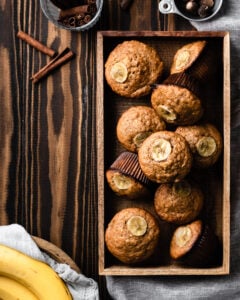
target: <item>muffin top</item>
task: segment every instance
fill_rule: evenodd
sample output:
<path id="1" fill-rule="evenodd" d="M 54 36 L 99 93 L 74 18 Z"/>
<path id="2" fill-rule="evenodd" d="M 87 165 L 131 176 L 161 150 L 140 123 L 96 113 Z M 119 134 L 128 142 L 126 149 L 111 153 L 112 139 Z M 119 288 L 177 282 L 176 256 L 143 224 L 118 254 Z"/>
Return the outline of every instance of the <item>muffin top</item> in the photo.
<path id="1" fill-rule="evenodd" d="M 176 224 L 185 224 L 190 222 L 194 220 L 199 214 L 203 206 L 204 195 L 199 187 L 195 183 L 188 181 L 184 180 L 176 183 L 165 184 L 161 184 L 158 188 L 155 193 L 154 200 L 154 206 L 156 211 L 160 218 L 168 222 Z"/>
<path id="2" fill-rule="evenodd" d="M 202 232 L 202 226 L 203 228 L 202 222 L 201 220 L 197 220 L 187 225 L 186 225 L 178 227 L 174 232 L 171 240 L 170 247 L 170 256 L 174 259 L 178 259 L 180 258 L 189 252 L 193 247 L 196 242 L 199 238 Z"/>
<path id="3" fill-rule="evenodd" d="M 202 40 L 204 41 L 197 41 L 187 44 L 182 47 L 175 53 L 170 71 L 171 74 L 176 73 L 182 72 L 188 69 L 198 58 L 202 52 L 206 45 L 206 41 Z"/>
<path id="4" fill-rule="evenodd" d="M 138 153 L 139 161 L 140 166 L 144 174 L 151 180 L 158 183 L 176 182 L 182 180 L 189 172 L 191 168 L 192 164 L 192 156 L 188 145 L 185 139 L 180 135 L 170 131 L 161 131 L 154 133 L 147 138 L 146 138 L 142 145 L 139 149 Z"/>
<path id="5" fill-rule="evenodd" d="M 112 170 L 110 169 L 106 171 L 106 178 L 109 186 L 112 190 L 114 192 L 119 196 L 124 196 L 130 199 L 133 199 L 146 198 L 150 197 L 150 189 L 142 183 L 138 181 L 130 175 L 126 175 L 120 171 L 116 170 Z"/>
<path id="6" fill-rule="evenodd" d="M 125 208 L 118 212 L 112 219 L 108 225 L 105 234 L 105 239 L 108 250 L 117 258 L 124 263 L 131 264 L 141 262 L 145 260 L 152 255 L 158 243 L 160 231 L 159 226 L 156 220 L 149 212 L 144 209 L 140 208 Z"/>
<path id="7" fill-rule="evenodd" d="M 128 150 L 133 152 L 137 152 L 142 143 L 145 139 L 147 137 L 154 132 L 166 129 L 165 123 L 156 113 L 153 108 L 146 106 L 133 106 L 126 110 L 121 116 L 118 121 L 117 126 L 117 137 L 120 143 Z"/>
<path id="8" fill-rule="evenodd" d="M 142 171 L 139 164 L 137 154 L 128 151 L 124 151 L 118 156 L 106 172 L 106 178 L 109 186 L 117 195 L 121 196 L 125 196 L 130 199 L 135 199 L 149 197 L 151 193 L 150 191 L 152 184 Z"/>
<path id="9" fill-rule="evenodd" d="M 163 72 L 163 63 L 156 50 L 150 46 L 144 43 L 134 40 L 129 41 L 125 41 L 115 47 L 109 55 L 105 64 L 105 77 L 107 82 L 114 92 L 124 97 L 137 98 L 149 94 L 151 90 L 151 84 L 155 83 L 159 79 Z"/>
<path id="10" fill-rule="evenodd" d="M 198 97 L 187 88 L 176 85 L 170 84 L 159 84 L 153 91 L 151 97 L 151 102 L 153 107 L 159 116 L 163 119 L 168 123 L 176 125 L 191 125 L 198 121 L 202 117 L 203 109 L 201 101 L 199 97 Z"/>
<path id="11" fill-rule="evenodd" d="M 218 159 L 222 151 L 223 145 L 222 138 L 220 133 L 216 127 L 212 124 L 206 123 L 206 124 L 187 126 L 180 126 L 176 129 L 176 133 L 180 134 L 185 138 L 189 145 L 193 156 L 193 164 L 195 167 L 204 168 L 208 167 L 214 164 Z"/>

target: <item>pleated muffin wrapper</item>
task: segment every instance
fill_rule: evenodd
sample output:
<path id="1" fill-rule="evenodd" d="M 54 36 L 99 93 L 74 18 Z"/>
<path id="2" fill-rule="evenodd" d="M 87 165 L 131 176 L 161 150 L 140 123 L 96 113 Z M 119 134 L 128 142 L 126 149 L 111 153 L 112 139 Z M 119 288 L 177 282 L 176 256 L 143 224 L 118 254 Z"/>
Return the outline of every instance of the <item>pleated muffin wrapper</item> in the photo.
<path id="1" fill-rule="evenodd" d="M 182 264 L 191 267 L 203 268 L 216 267 L 221 265 L 222 261 L 222 246 L 219 239 L 211 227 L 207 224 L 203 224 L 202 232 L 197 240 L 189 252 L 187 253 L 180 259 Z"/>
<path id="2" fill-rule="evenodd" d="M 213 75 L 217 62 L 218 58 L 218 54 L 217 56 L 216 51 L 208 42 L 206 42 L 201 50 L 194 58 L 195 59 L 191 60 L 191 64 L 187 64 L 185 68 L 182 68 L 180 72 L 185 72 L 199 80 L 204 83 L 208 81 Z M 177 74 L 176 70 L 174 73 L 172 71 L 171 74 Z"/>
<path id="3" fill-rule="evenodd" d="M 213 79 L 217 72 L 217 66 L 220 65 L 217 61 L 221 58 L 217 56 L 220 53 L 216 53 L 216 51 L 211 45 L 207 44 L 205 48 L 200 55 L 196 61 L 192 64 L 190 68 L 188 68 L 185 72 L 189 74 L 199 80 L 200 82 L 205 83 Z"/>
<path id="4" fill-rule="evenodd" d="M 153 188 L 154 187 L 154 183 L 148 179 L 142 171 L 138 160 L 138 155 L 135 153 L 124 151 L 119 155 L 109 168 L 109 170 L 114 170 L 118 171 L 127 176 L 129 176 L 133 178 L 145 186 L 149 188 Z"/>
<path id="5" fill-rule="evenodd" d="M 173 85 L 184 88 L 190 91 L 196 96 L 199 98 L 201 98 L 201 85 L 200 81 L 193 76 L 185 72 L 180 72 L 182 73 L 175 73 L 170 75 L 164 80 L 162 84 L 169 85 Z"/>

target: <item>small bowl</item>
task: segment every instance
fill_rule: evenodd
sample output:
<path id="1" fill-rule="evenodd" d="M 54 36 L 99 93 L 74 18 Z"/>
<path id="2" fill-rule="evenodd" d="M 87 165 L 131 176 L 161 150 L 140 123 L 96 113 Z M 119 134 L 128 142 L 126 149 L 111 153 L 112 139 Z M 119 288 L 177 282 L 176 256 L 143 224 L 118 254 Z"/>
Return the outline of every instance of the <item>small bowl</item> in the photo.
<path id="1" fill-rule="evenodd" d="M 49 0 L 40 0 L 40 2 L 41 8 L 45 16 L 56 26 L 62 29 L 64 29 L 72 31 L 83 31 L 88 30 L 94 26 L 100 18 L 103 6 L 103 0 L 96 0 L 97 11 L 93 18 L 92 17 L 91 21 L 81 26 L 76 27 L 74 26 L 66 26 L 58 21 L 59 19 L 59 14 L 61 9 L 57 7 Z"/>
<path id="2" fill-rule="evenodd" d="M 168 14 L 172 13 L 177 14 L 190 21 L 199 21 L 199 22 L 208 20 L 215 16 L 219 11 L 222 5 L 223 1 L 224 0 L 215 0 L 215 3 L 212 9 L 210 14 L 205 17 L 195 16 L 185 10 L 181 5 L 182 2 L 183 4 L 183 0 L 161 0 L 159 3 L 159 11 L 163 14 Z"/>

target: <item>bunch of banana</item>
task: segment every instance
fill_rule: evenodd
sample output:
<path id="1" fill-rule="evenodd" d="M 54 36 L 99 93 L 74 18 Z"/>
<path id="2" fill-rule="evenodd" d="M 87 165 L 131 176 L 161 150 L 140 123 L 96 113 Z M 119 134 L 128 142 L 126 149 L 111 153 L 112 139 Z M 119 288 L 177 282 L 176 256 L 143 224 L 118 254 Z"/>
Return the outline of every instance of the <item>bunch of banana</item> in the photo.
<path id="1" fill-rule="evenodd" d="M 0 276 L 0 299 L 7 300 L 38 300 L 38 298 L 26 287 L 17 281 L 8 277 Z"/>
<path id="2" fill-rule="evenodd" d="M 50 266 L 45 263 L 32 258 L 14 249 L 0 244 L 0 299 L 7 300 L 55 300 L 53 299 L 62 300 L 68 300 L 72 299 L 69 291 L 66 285 L 54 270 Z"/>

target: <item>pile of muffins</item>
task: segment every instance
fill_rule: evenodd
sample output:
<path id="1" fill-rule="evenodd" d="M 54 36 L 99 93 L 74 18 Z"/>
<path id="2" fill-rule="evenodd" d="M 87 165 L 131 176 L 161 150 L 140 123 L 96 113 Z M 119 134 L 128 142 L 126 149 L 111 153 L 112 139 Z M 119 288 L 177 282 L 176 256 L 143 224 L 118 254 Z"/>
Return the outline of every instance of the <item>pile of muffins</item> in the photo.
<path id="1" fill-rule="evenodd" d="M 214 124 L 203 121 L 204 109 L 201 93 L 201 87 L 212 75 L 208 61 L 212 54 L 205 40 L 198 40 L 187 44 L 178 49 L 174 55 L 168 77 L 163 79 L 164 63 L 156 50 L 148 44 L 135 40 L 129 40 L 118 44 L 110 53 L 105 64 L 105 77 L 107 83 L 114 93 L 127 98 L 137 98 L 150 95 L 150 102 L 145 105 L 135 105 L 130 107 L 122 113 L 117 123 L 116 130 L 117 138 L 124 150 L 112 163 L 106 170 L 106 180 L 110 190 L 121 198 L 126 198 L 135 201 L 136 206 L 123 209 L 113 216 L 106 229 L 105 240 L 107 248 L 112 255 L 120 261 L 126 264 L 138 264 L 146 261 L 154 255 L 161 255 L 161 227 L 163 223 L 174 229 L 168 245 L 169 249 L 169 255 L 174 263 L 192 267 L 208 267 L 215 266 L 221 263 L 221 247 L 219 239 L 209 224 L 202 217 L 207 201 L 203 188 L 200 183 L 195 181 L 191 175 L 192 170 L 196 173 L 211 167 L 219 160 L 223 147 L 223 143 L 221 133 Z M 139 198 L 152 203 L 154 213 L 138 206 Z"/>

